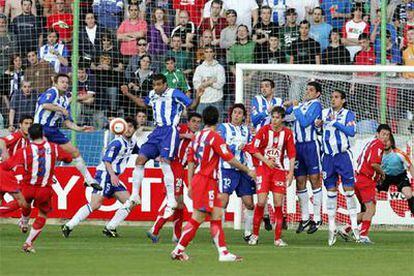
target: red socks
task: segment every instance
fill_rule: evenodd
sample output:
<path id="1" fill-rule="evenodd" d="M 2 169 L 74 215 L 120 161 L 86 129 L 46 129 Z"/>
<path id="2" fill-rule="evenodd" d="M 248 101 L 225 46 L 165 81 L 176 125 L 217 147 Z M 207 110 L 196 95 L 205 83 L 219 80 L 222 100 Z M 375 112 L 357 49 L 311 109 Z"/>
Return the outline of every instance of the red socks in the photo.
<path id="1" fill-rule="evenodd" d="M 176 209 L 173 216 L 173 234 L 175 239 L 179 240 L 181 236 L 182 228 L 183 221 L 184 209 Z"/>
<path id="2" fill-rule="evenodd" d="M 254 211 L 253 224 L 253 235 L 259 236 L 260 225 L 264 214 L 264 206 L 260 206 L 256 204 Z"/>
<path id="3" fill-rule="evenodd" d="M 371 225 L 371 221 L 362 221 L 362 225 L 360 233 L 361 236 L 368 236 L 370 227 Z"/>
<path id="4" fill-rule="evenodd" d="M 280 206 L 276 207 L 275 208 L 275 240 L 277 240 L 281 238 L 282 229 L 283 221 L 283 214 L 282 207 Z"/>
<path id="5" fill-rule="evenodd" d="M 226 245 L 224 232 L 222 228 L 222 221 L 220 220 L 212 220 L 210 223 L 210 232 L 214 242 L 220 254 L 221 253 L 226 253 L 227 250 Z"/>
<path id="6" fill-rule="evenodd" d="M 187 223 L 184 228 L 180 239 L 179 244 L 180 245 L 185 248 L 186 247 L 187 247 L 194 237 L 200 225 L 201 224 L 191 218 Z"/>

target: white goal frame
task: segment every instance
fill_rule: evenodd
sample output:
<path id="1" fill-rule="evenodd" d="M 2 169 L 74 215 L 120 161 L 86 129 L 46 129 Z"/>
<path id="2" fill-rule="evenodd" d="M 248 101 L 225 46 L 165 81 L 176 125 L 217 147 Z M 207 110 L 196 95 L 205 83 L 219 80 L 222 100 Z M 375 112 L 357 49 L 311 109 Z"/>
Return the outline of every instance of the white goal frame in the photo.
<path id="1" fill-rule="evenodd" d="M 372 66 L 368 65 L 318 65 L 310 64 L 312 65 L 304 64 L 236 64 L 235 103 L 245 103 L 244 92 L 244 80 L 243 75 L 245 71 L 261 71 L 272 72 L 270 71 L 279 72 L 285 71 L 318 72 L 333 72 L 356 73 L 364 72 L 381 73 L 414 73 L 414 66 L 381 65 L 376 65 Z M 240 199 L 232 195 L 234 218 L 234 229 L 242 229 L 242 203 Z M 394 222 L 398 224 L 414 225 L 414 219 L 410 220 L 401 220 Z M 414 78 L 413 83 L 414 85 Z"/>

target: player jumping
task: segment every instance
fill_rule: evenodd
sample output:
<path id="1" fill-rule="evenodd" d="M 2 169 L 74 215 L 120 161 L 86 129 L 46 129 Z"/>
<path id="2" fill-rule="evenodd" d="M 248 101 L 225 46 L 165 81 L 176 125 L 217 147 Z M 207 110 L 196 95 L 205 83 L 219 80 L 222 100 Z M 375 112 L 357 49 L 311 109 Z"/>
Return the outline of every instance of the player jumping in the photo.
<path id="1" fill-rule="evenodd" d="M 257 187 L 258 201 L 254 209 L 253 230 L 253 234 L 250 238 L 249 245 L 257 245 L 259 237 L 260 224 L 262 219 L 269 192 L 272 192 L 274 202 L 275 214 L 275 227 L 274 244 L 279 247 L 283 247 L 288 245 L 281 238 L 283 219 L 283 212 L 282 208 L 283 204 L 284 196 L 286 192 L 286 186 L 290 186 L 293 179 L 296 152 L 293 135 L 292 131 L 283 125 L 283 121 L 285 116 L 285 110 L 281 107 L 274 107 L 271 111 L 272 120 L 270 125 L 266 125 L 260 129 L 246 149 L 257 158 L 261 160 L 257 169 Z M 287 154 L 289 161 L 289 170 L 286 172 L 283 165 L 285 154 Z"/>
<path id="2" fill-rule="evenodd" d="M 100 208 L 105 198 L 110 198 L 114 197 L 123 204 L 129 199 L 130 195 L 125 186 L 118 178 L 125 171 L 128 161 L 132 154 L 137 154 L 139 150 L 135 140 L 131 139 L 135 132 L 138 124 L 134 118 L 128 117 L 124 119 L 127 123 L 127 128 L 125 132 L 111 141 L 107 147 L 101 162 L 98 166 L 95 176 L 95 180 L 101 185 L 101 190 L 94 189 L 92 195 L 91 202 L 80 208 L 70 221 L 61 226 L 63 236 L 67 238 L 71 232 L 80 222 L 84 220 L 94 211 Z M 123 206 L 118 209 L 113 217 L 103 229 L 103 233 L 109 237 L 118 237 L 117 226 L 127 217 L 132 209 Z"/>
<path id="3" fill-rule="evenodd" d="M 203 120 L 205 127 L 202 131 L 198 132 L 189 149 L 188 177 L 189 185 L 189 195 L 193 200 L 193 213 L 191 218 L 185 226 L 179 242 L 171 254 L 173 260 L 185 261 L 189 259 L 188 255 L 185 253 L 185 249 L 194 237 L 201 223 L 210 215 L 210 230 L 211 236 L 219 252 L 219 261 L 227 262 L 242 261 L 241 257 L 234 255 L 227 250 L 224 232 L 222 228 L 222 212 L 221 203 L 218 197 L 218 185 L 217 181 L 219 161 L 221 158 L 232 166 L 246 173 L 255 180 L 255 172 L 250 170 L 239 162 L 233 155 L 219 134 L 215 131 L 219 116 L 219 111 L 214 106 L 209 106 L 203 110 Z"/>
<path id="4" fill-rule="evenodd" d="M 87 132 L 93 131 L 93 127 L 87 126 L 79 126 L 73 122 L 70 112 L 70 101 L 65 94 L 68 91 L 70 78 L 64 74 L 58 74 L 55 78 L 54 86 L 48 89 L 38 97 L 35 113 L 34 122 L 42 125 L 43 127 L 44 135 L 48 141 L 58 144 L 66 151 L 72 154 L 75 166 L 83 176 L 85 180 L 85 185 L 100 190 L 103 188 L 96 182 L 89 172 L 83 159 L 81 156 L 79 151 L 59 129 L 61 124 L 74 131 Z"/>

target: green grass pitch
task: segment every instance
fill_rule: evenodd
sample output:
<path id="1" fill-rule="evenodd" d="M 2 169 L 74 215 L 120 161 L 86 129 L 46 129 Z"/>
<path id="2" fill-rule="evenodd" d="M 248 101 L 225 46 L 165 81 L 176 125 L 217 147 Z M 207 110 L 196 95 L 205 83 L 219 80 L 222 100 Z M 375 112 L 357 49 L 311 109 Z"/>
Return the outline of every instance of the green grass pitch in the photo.
<path id="1" fill-rule="evenodd" d="M 286 248 L 276 248 L 273 244 L 273 233 L 262 231 L 259 246 L 249 247 L 241 238 L 241 232 L 230 229 L 225 229 L 228 246 L 231 251 L 244 257 L 244 261 L 240 263 L 218 263 L 216 250 L 210 239 L 207 227 L 200 229 L 187 251 L 191 259 L 184 263 L 171 261 L 169 254 L 173 248 L 171 240 L 171 228 L 164 229 L 161 234 L 162 238 L 158 244 L 152 244 L 145 236 L 146 227 L 119 227 L 120 238 L 115 239 L 104 237 L 101 232 L 103 226 L 92 226 L 82 225 L 75 229 L 67 239 L 62 237 L 59 226 L 47 226 L 35 244 L 37 253 L 28 255 L 20 251 L 26 235 L 20 233 L 16 225 L 0 224 L 0 275 L 169 275 L 241 275 L 382 275 L 414 275 L 414 232 L 399 232 L 373 231 L 371 237 L 375 244 L 367 246 L 350 242 L 346 243 L 339 239 L 333 248 L 327 247 L 327 231 L 320 231 L 312 235 L 304 233 L 298 235 L 292 230 L 284 231 L 284 238 L 290 245 Z"/>

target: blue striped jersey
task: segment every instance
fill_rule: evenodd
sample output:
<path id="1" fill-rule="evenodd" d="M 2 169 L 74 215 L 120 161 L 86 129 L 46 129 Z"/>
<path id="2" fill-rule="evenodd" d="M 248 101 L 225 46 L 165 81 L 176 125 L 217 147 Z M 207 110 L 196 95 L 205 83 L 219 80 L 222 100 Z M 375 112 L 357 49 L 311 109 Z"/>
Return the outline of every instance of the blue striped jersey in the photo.
<path id="1" fill-rule="evenodd" d="M 153 110 L 153 115 L 156 126 L 177 126 L 179 122 L 181 115 L 185 108 L 192 104 L 192 100 L 184 94 L 181 90 L 168 88 L 160 95 L 153 90 L 150 91 L 148 96 L 144 100 L 145 104 L 151 106 Z"/>
<path id="2" fill-rule="evenodd" d="M 138 154 L 139 150 L 135 139 L 128 140 L 121 136 L 117 136 L 108 144 L 101 162 L 97 167 L 97 171 L 102 171 L 106 173 L 105 161 L 111 163 L 113 169 L 116 175 L 122 174 L 127 166 L 129 159 L 132 154 Z"/>
<path id="3" fill-rule="evenodd" d="M 323 129 L 323 133 L 322 137 L 323 143 L 323 150 L 324 154 L 334 155 L 340 153 L 345 152 L 350 149 L 350 143 L 349 138 L 355 136 L 356 130 L 355 115 L 352 111 L 343 108 L 336 113 L 332 108 L 327 108 L 322 111 Z"/>
<path id="4" fill-rule="evenodd" d="M 66 120 L 72 120 L 70 113 L 70 101 L 66 95 L 60 95 L 56 87 L 51 87 L 39 96 L 36 106 L 35 114 L 34 119 L 34 123 L 38 123 L 44 126 L 49 127 L 56 127 L 61 126 L 62 122 Z M 67 110 L 69 114 L 68 118 L 61 113 L 54 111 L 50 111 L 43 108 L 43 104 L 53 104 L 61 107 Z"/>
<path id="5" fill-rule="evenodd" d="M 322 106 L 318 98 L 312 100 L 301 103 L 297 106 L 288 108 L 286 112 L 288 114 L 293 111 L 294 117 L 294 129 L 295 139 L 296 143 L 309 142 L 313 141 L 317 141 L 317 129 L 314 123 L 316 119 L 320 119 L 322 111 Z"/>
<path id="6" fill-rule="evenodd" d="M 268 110 L 270 106 L 282 106 L 283 102 L 281 98 L 275 97 L 272 98 L 271 101 L 267 101 L 267 100 L 264 96 L 260 94 L 261 95 L 257 95 L 252 99 L 251 104 L 251 120 L 257 132 L 262 126 L 263 126 L 270 123 L 271 122 L 271 118 L 270 114 Z"/>
<path id="7" fill-rule="evenodd" d="M 61 65 L 61 63 L 57 55 L 51 52 L 53 51 L 57 52 L 63 57 L 67 58 L 70 56 L 68 50 L 64 44 L 60 43 L 56 43 L 55 45 L 51 45 L 47 44 L 43 45 L 39 50 L 39 59 L 42 59 L 48 62 L 54 69 L 56 73 L 59 73 Z"/>
<path id="8" fill-rule="evenodd" d="M 217 131 L 224 140 L 233 154 L 236 159 L 241 163 L 246 165 L 249 161 L 250 157 L 247 157 L 247 153 L 243 152 L 241 149 L 243 146 L 250 142 L 251 136 L 249 129 L 246 125 L 236 126 L 230 123 L 223 123 L 218 126 Z M 220 159 L 220 167 L 227 169 L 232 169 L 235 168 L 222 159 Z"/>

